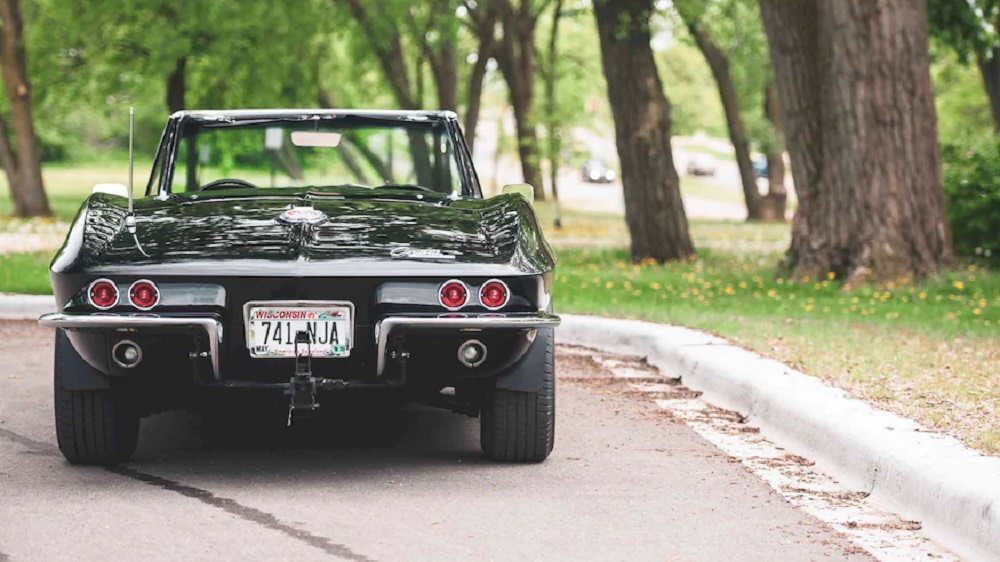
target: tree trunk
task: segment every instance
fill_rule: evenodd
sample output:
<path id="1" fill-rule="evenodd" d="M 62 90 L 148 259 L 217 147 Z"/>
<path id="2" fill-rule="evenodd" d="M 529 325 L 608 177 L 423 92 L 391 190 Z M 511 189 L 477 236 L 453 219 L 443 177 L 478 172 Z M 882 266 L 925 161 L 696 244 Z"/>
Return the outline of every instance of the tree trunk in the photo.
<path id="1" fill-rule="evenodd" d="M 464 130 L 470 153 L 473 153 L 481 107 L 483 87 L 489 61 L 494 58 L 496 41 L 495 34 L 497 15 L 492 2 L 488 2 L 485 7 L 482 15 L 476 15 L 474 22 L 474 32 L 479 41 L 477 58 L 470 73 L 468 87 L 466 110 L 464 121 Z"/>
<path id="2" fill-rule="evenodd" d="M 170 114 L 186 109 L 186 73 L 187 57 L 180 57 L 176 62 L 174 67 L 168 76 L 167 81 L 167 86 L 166 99 L 168 110 Z"/>
<path id="3" fill-rule="evenodd" d="M 561 212 L 558 189 L 558 179 L 561 161 L 561 134 L 556 115 L 556 87 L 558 79 L 558 47 L 559 29 L 563 11 L 563 0 L 557 0 L 553 10 L 551 31 L 548 45 L 546 78 L 545 83 L 546 121 L 550 183 L 555 209 L 554 227 L 558 229 L 562 228 Z"/>
<path id="4" fill-rule="evenodd" d="M 989 60 L 984 54 L 977 57 L 978 66 L 985 90 L 989 100 L 992 117 L 994 121 L 994 130 L 1000 134 L 1000 48 L 994 46 L 991 51 Z"/>
<path id="5" fill-rule="evenodd" d="M 716 83 L 725 114 L 731 142 L 734 148 L 749 220 L 758 220 L 764 218 L 761 206 L 761 196 L 757 187 L 746 129 L 742 116 L 737 90 L 729 70 L 729 60 L 727 56 L 697 22 L 692 22 L 687 25 L 696 43 L 709 65 Z"/>
<path id="6" fill-rule="evenodd" d="M 761 219 L 768 221 L 784 221 L 787 202 L 787 191 L 785 185 L 786 170 L 783 156 L 785 148 L 782 122 L 776 88 L 772 79 L 767 85 L 765 91 L 765 102 L 764 113 L 772 128 L 773 140 L 767 148 L 768 184 L 768 194 L 761 199 Z"/>
<path id="7" fill-rule="evenodd" d="M 517 9 L 505 2 L 502 19 L 503 36 L 500 42 L 496 58 L 508 88 L 511 104 L 514 110 L 519 153 L 524 182 L 533 185 L 536 200 L 545 200 L 545 195 L 540 163 L 535 111 L 536 50 L 534 43 L 534 36 L 537 22 L 536 17 L 531 11 L 531 2 L 523 0 L 521 8 Z"/>
<path id="8" fill-rule="evenodd" d="M 816 278 L 831 272 L 843 277 L 848 288 L 867 281 L 882 282 L 928 276 L 953 263 L 949 228 L 946 222 L 935 111 L 929 65 L 926 8 L 924 0 L 759 0 L 770 48 L 800 204 L 794 220 L 789 263 L 795 276 Z"/>
<path id="9" fill-rule="evenodd" d="M 23 34 L 23 21 L 18 0 L 0 0 L 0 68 L 7 96 L 14 139 L 14 148 L 10 144 L 6 123 L 0 124 L 1 139 L 0 144 L 0 161 L 5 169 L 14 206 L 14 214 L 19 217 L 48 216 L 52 214 L 45 191 L 41 171 L 41 158 L 33 121 L 31 93 Z"/>
<path id="10" fill-rule="evenodd" d="M 654 9 L 653 0 L 597 0 L 593 5 L 600 37 L 603 65 L 616 131 L 616 142 L 621 165 L 627 223 L 631 237 L 631 258 L 635 262 L 651 259 L 661 263 L 670 260 L 687 258 L 694 254 L 671 148 L 671 130 L 670 107 L 659 76 L 650 44 L 649 18 Z"/>

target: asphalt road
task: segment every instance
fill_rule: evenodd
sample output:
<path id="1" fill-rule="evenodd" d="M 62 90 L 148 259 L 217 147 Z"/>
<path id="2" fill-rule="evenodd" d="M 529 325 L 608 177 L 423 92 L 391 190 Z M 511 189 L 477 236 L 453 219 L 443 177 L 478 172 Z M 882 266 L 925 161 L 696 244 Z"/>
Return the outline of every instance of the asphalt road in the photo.
<path id="1" fill-rule="evenodd" d="M 68 466 L 55 447 L 51 400 L 52 333 L 27 322 L 0 324 L 0 562 L 79 560 L 513 560 L 536 559 L 689 561 L 698 560 L 869 560 L 823 524 L 790 506 L 765 484 L 684 425 L 655 411 L 649 403 L 586 384 L 586 367 L 561 355 L 557 443 L 553 456 L 541 466 L 496 465 L 482 460 L 478 445 L 478 421 L 418 406 L 393 412 L 357 413 L 335 422 L 298 425 L 277 443 L 206 450 L 200 442 L 199 418 L 186 413 L 170 413 L 143 420 L 140 450 L 132 464 L 112 469 Z"/>

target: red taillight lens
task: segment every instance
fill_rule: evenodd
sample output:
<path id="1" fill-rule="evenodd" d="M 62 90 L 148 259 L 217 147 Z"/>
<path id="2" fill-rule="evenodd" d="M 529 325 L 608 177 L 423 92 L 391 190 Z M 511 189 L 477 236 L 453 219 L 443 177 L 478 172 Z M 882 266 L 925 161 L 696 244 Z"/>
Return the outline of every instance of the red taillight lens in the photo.
<path id="1" fill-rule="evenodd" d="M 480 290 L 480 302 L 486 309 L 495 310 L 501 308 L 508 303 L 510 295 L 509 290 L 505 283 L 499 280 L 490 280 L 483 284 Z"/>
<path id="2" fill-rule="evenodd" d="M 463 282 L 455 280 L 451 280 L 442 285 L 439 292 L 439 299 L 442 306 L 451 310 L 458 309 L 466 305 L 468 298 L 468 290 L 466 286 Z"/>
<path id="3" fill-rule="evenodd" d="M 119 294 L 117 286 L 112 282 L 106 279 L 101 279 L 93 282 L 90 286 L 88 293 L 91 304 L 97 308 L 102 309 L 108 309 L 118 304 Z"/>
<path id="4" fill-rule="evenodd" d="M 129 299 L 134 306 L 142 310 L 147 310 L 153 308 L 159 301 L 159 292 L 156 286 L 151 281 L 141 280 L 132 284 L 129 291 Z"/>

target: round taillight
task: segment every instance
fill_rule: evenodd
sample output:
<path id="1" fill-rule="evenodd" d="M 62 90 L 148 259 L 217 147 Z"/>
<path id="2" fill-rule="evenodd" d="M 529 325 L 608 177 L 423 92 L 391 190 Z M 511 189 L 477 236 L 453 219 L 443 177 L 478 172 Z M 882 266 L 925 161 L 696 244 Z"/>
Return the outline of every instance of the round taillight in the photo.
<path id="1" fill-rule="evenodd" d="M 119 292 L 116 284 L 108 279 L 99 279 L 91 283 L 88 290 L 88 295 L 90 303 L 95 307 L 102 310 L 110 309 L 118 303 L 119 297 Z"/>
<path id="2" fill-rule="evenodd" d="M 129 299 L 133 306 L 141 310 L 149 310 L 158 304 L 160 297 L 159 292 L 155 284 L 147 280 L 139 280 L 132 284 L 129 290 Z"/>
<path id="3" fill-rule="evenodd" d="M 468 299 L 468 288 L 462 281 L 456 280 L 451 280 L 443 283 L 439 291 L 439 300 L 442 306 L 450 310 L 456 310 L 466 306 Z"/>
<path id="4" fill-rule="evenodd" d="M 490 310 L 496 310 L 505 306 L 509 302 L 510 294 L 508 287 L 504 282 L 497 279 L 487 281 L 480 287 L 480 301 L 483 306 Z"/>

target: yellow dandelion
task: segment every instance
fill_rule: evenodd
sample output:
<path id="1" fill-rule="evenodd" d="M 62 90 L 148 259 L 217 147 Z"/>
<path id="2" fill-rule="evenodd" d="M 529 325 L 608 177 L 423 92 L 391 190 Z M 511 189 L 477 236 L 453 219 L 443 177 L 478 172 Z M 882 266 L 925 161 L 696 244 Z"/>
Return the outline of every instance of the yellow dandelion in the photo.
<path id="1" fill-rule="evenodd" d="M 772 289 L 768 291 L 767 296 L 773 298 L 777 295 L 777 291 L 774 289 Z"/>
<path id="2" fill-rule="evenodd" d="M 748 285 L 747 284 L 745 281 L 741 281 L 739 284 L 739 288 L 742 289 L 746 289 Z"/>
<path id="3" fill-rule="evenodd" d="M 965 286 L 963 282 L 961 281 L 955 281 L 953 284 L 954 287 L 959 290 L 963 290 Z"/>
<path id="4" fill-rule="evenodd" d="M 827 279 L 832 280 L 833 280 L 836 278 L 836 274 L 834 272 L 830 271 L 827 275 Z"/>
<path id="5" fill-rule="evenodd" d="M 978 316 L 982 314 L 982 310 L 980 308 L 976 308 L 973 310 L 973 314 Z"/>
<path id="6" fill-rule="evenodd" d="M 649 284 L 650 288 L 656 291 L 658 291 L 663 287 L 657 282 L 653 282 Z"/>
<path id="7" fill-rule="evenodd" d="M 605 283 L 605 288 L 607 289 L 611 289 L 614 287 L 614 283 L 611 281 L 609 281 Z"/>
<path id="8" fill-rule="evenodd" d="M 973 272 L 975 272 L 977 268 L 978 267 L 974 264 L 970 264 L 968 267 L 968 271 Z"/>
<path id="9" fill-rule="evenodd" d="M 814 310 L 814 306 L 811 304 L 807 304 L 804 308 L 806 312 L 810 312 Z"/>
<path id="10" fill-rule="evenodd" d="M 918 295 L 921 300 L 925 300 L 927 298 L 927 294 L 926 292 L 922 292 Z"/>

